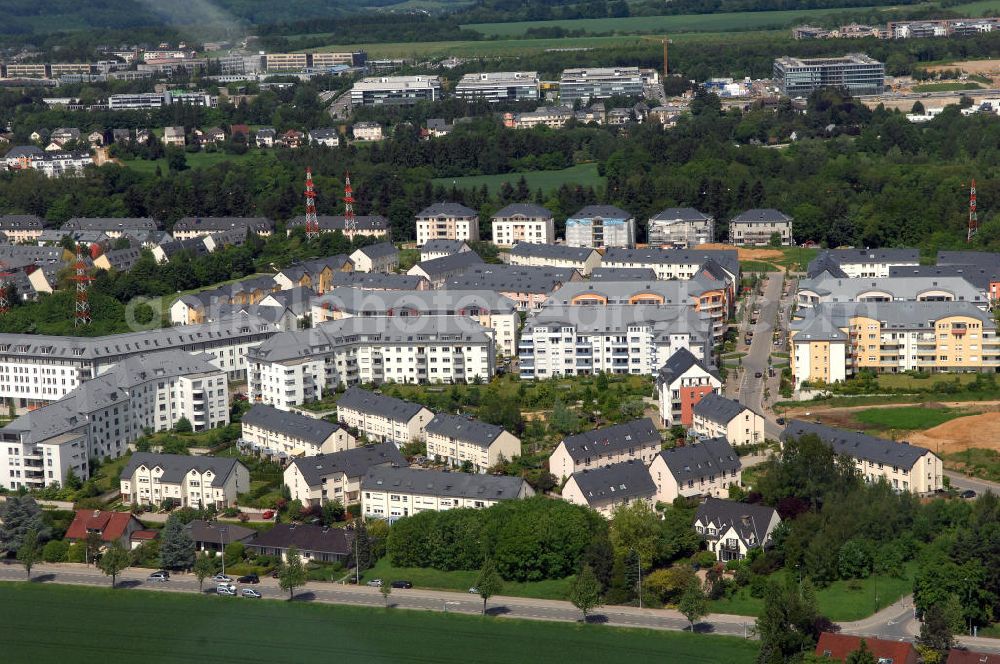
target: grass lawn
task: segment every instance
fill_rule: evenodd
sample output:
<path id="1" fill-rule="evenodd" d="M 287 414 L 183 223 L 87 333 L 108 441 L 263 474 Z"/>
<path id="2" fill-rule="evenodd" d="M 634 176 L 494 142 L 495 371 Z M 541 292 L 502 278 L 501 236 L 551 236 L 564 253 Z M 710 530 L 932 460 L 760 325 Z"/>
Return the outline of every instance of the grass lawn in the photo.
<path id="1" fill-rule="evenodd" d="M 574 166 L 562 170 L 521 172 L 493 175 L 466 176 L 451 178 L 436 178 L 432 181 L 435 186 L 440 185 L 447 187 L 455 186 L 459 189 L 478 188 L 485 184 L 491 193 L 495 193 L 505 181 L 516 187 L 521 176 L 524 176 L 529 188 L 532 192 L 540 188 L 546 193 L 552 192 L 564 184 L 587 186 L 604 186 L 606 179 L 598 174 L 597 164 L 589 163 Z"/>
<path id="2" fill-rule="evenodd" d="M 187 662 L 206 659 L 216 662 L 299 662 L 328 660 L 333 647 L 340 662 L 391 663 L 492 663 L 564 661 L 569 653 L 577 664 L 648 661 L 753 663 L 757 652 L 757 643 L 731 637 L 472 616 L 404 610 L 234 599 L 211 596 L 18 583 L 0 584 L 0 618 L 5 626 L 4 661 L 43 664 L 70 661 L 132 662 Z M 123 625 L 137 638 L 121 639 Z M 57 631 L 39 626 L 61 624 Z"/>
<path id="3" fill-rule="evenodd" d="M 867 426 L 879 429 L 902 429 L 907 430 L 928 429 L 948 421 L 969 414 L 961 411 L 949 409 L 926 408 L 918 406 L 895 408 L 876 408 L 860 411 L 854 414 L 854 419 Z"/>
<path id="4" fill-rule="evenodd" d="M 740 270 L 743 272 L 773 272 L 778 270 L 775 264 L 767 262 L 755 260 L 745 260 L 739 261 L 740 265 Z"/>
<path id="5" fill-rule="evenodd" d="M 397 580 L 409 580 L 417 587 L 446 590 L 465 591 L 474 586 L 478 571 L 442 571 L 426 568 L 406 568 L 394 567 L 384 556 L 377 564 L 362 575 L 362 583 L 372 579 L 379 578 L 386 582 Z M 549 580 L 537 582 L 505 582 L 501 595 L 562 600 L 567 598 L 569 585 L 573 577 L 557 580 Z"/>
<path id="6" fill-rule="evenodd" d="M 864 618 L 875 612 L 875 592 L 876 578 L 870 577 L 866 579 L 853 581 L 837 581 L 825 588 L 816 590 L 819 612 L 836 622 L 854 621 Z M 911 561 L 905 565 L 903 577 L 899 578 L 880 576 L 877 580 L 879 604 L 880 609 L 896 601 L 901 597 L 912 592 L 913 576 L 916 569 L 916 563 Z M 763 606 L 763 599 L 750 597 L 749 588 L 742 588 L 733 597 L 710 602 L 711 612 L 759 616 Z M 786 570 L 775 574 L 789 574 Z"/>
<path id="7" fill-rule="evenodd" d="M 273 161 L 273 153 L 259 150 L 249 150 L 242 155 L 231 154 L 223 152 L 206 153 L 208 152 L 186 153 L 188 167 L 193 169 L 204 168 L 226 161 L 245 161 L 255 159 Z M 167 159 L 151 160 L 134 159 L 122 162 L 126 167 L 132 169 L 141 174 L 154 174 L 157 166 L 165 175 L 168 171 Z"/>
<path id="8" fill-rule="evenodd" d="M 1000 452 L 992 449 L 972 448 L 966 450 L 945 455 L 943 461 L 946 469 L 955 471 L 971 476 L 991 481 L 1000 481 Z"/>
<path id="9" fill-rule="evenodd" d="M 932 375 L 921 378 L 908 374 L 884 374 L 878 376 L 879 387 L 886 390 L 905 389 L 933 389 L 936 384 L 957 382 L 961 384 L 972 382 L 977 379 L 977 374 L 965 373 L 961 374 L 944 374 Z"/>
<path id="10" fill-rule="evenodd" d="M 1000 399 L 1000 391 L 976 391 L 972 392 L 961 392 L 954 394 L 929 395 L 925 393 L 919 394 L 903 394 L 883 396 L 843 396 L 826 399 L 802 401 L 782 401 L 774 404 L 781 408 L 808 408 L 812 406 L 819 408 L 833 408 L 857 406 L 895 404 L 919 404 L 934 400 L 942 400 L 950 402 L 966 402 L 991 401 Z"/>
<path id="11" fill-rule="evenodd" d="M 965 83 L 957 82 L 943 82 L 941 83 L 936 83 L 922 84 L 913 86 L 913 92 L 941 92 L 954 91 L 975 90 L 980 89 L 984 86 L 974 82 Z"/>
<path id="12" fill-rule="evenodd" d="M 210 285 L 166 295 L 156 298 L 152 298 L 149 303 L 152 308 L 160 311 L 164 321 L 169 321 L 170 314 L 169 309 L 179 298 L 185 295 L 195 294 L 207 290 L 213 290 L 221 286 L 243 280 L 265 275 L 265 273 L 255 273 L 244 277 L 227 280 Z M 272 276 L 269 272 L 265 276 Z"/>
<path id="13" fill-rule="evenodd" d="M 809 262 L 815 258 L 819 250 L 814 248 L 792 247 L 786 247 L 781 249 L 783 257 L 775 261 L 777 264 L 794 271 L 804 271 L 807 267 Z"/>
<path id="14" fill-rule="evenodd" d="M 988 11 L 993 12 L 1000 10 L 1000 0 L 977 0 L 977 1 L 950 7 L 948 11 L 953 11 L 964 16 L 976 17 L 984 15 L 983 13 Z"/>

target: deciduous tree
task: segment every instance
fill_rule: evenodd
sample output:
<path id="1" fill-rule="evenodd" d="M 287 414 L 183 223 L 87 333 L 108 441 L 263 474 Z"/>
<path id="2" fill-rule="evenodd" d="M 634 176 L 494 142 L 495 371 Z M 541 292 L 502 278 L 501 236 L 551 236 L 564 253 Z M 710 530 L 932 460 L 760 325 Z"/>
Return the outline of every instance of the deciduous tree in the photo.
<path id="1" fill-rule="evenodd" d="M 116 587 L 116 580 L 118 575 L 123 571 L 128 568 L 131 562 L 129 554 L 119 541 L 115 541 L 103 555 L 98 563 L 98 567 L 101 571 L 112 579 L 112 588 Z"/>
<path id="2" fill-rule="evenodd" d="M 295 588 L 301 587 L 305 584 L 307 575 L 298 548 L 292 545 L 286 552 L 285 560 L 280 567 L 279 572 L 279 588 L 289 591 L 289 600 L 293 599 Z"/>
<path id="3" fill-rule="evenodd" d="M 586 622 L 589 612 L 601 605 L 601 586 L 590 566 L 584 565 L 571 584 L 569 591 L 570 599 L 574 606 L 582 612 L 584 621 Z"/>
<path id="4" fill-rule="evenodd" d="M 497 570 L 495 562 L 492 558 L 487 558 L 484 562 L 480 570 L 476 580 L 475 585 L 479 595 L 483 601 L 483 608 L 482 612 L 485 616 L 487 602 L 491 597 L 500 593 L 503 587 L 503 581 Z"/>

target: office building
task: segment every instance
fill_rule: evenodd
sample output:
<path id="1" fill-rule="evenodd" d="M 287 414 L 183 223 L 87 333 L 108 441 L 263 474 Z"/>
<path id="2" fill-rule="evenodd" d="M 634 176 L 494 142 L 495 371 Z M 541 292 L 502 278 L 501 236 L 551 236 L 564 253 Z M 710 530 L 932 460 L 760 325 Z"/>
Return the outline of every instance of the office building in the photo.
<path id="1" fill-rule="evenodd" d="M 455 88 L 455 96 L 462 99 L 478 99 L 492 102 L 538 100 L 540 86 L 537 72 L 482 72 L 465 74 Z"/>
<path id="2" fill-rule="evenodd" d="M 773 66 L 773 76 L 780 91 L 785 95 L 791 97 L 806 97 L 818 88 L 825 87 L 845 88 L 851 95 L 880 95 L 885 89 L 885 65 L 864 54 L 849 54 L 842 57 L 820 58 L 807 59 L 785 56 L 775 60 Z"/>
<path id="3" fill-rule="evenodd" d="M 394 105 L 412 105 L 422 101 L 437 101 L 441 99 L 441 82 L 438 76 L 415 75 L 417 76 L 389 76 L 365 78 L 353 85 L 351 92 L 351 106 Z"/>
<path id="4" fill-rule="evenodd" d="M 644 78 L 638 67 L 615 67 L 611 68 L 567 69 L 563 71 L 560 80 L 560 100 L 563 105 L 572 106 L 577 100 L 586 105 L 593 101 L 615 97 L 642 97 L 644 93 Z"/>

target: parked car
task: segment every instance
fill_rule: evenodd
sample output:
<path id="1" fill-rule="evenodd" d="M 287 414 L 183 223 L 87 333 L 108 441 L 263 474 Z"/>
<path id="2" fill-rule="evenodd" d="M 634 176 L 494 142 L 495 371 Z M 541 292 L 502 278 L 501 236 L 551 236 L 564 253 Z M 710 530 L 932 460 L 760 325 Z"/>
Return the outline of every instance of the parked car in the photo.
<path id="1" fill-rule="evenodd" d="M 961 492 L 960 497 L 964 499 L 974 499 L 977 495 L 976 491 L 969 489 Z"/>
<path id="2" fill-rule="evenodd" d="M 260 598 L 262 597 L 261 593 L 254 589 L 250 588 L 244 588 L 241 593 L 241 597 L 252 598 Z"/>
<path id="3" fill-rule="evenodd" d="M 380 587 L 384 584 L 380 578 L 376 578 L 376 579 L 369 580 L 366 585 L 372 587 Z"/>
<path id="4" fill-rule="evenodd" d="M 478 595 L 479 591 L 477 587 L 473 586 L 468 589 L 468 593 L 470 594 L 474 594 Z"/>
<path id="5" fill-rule="evenodd" d="M 231 584 L 233 581 L 233 579 L 227 575 L 219 573 L 212 577 L 212 581 L 222 584 Z"/>
<path id="6" fill-rule="evenodd" d="M 230 583 L 224 583 L 217 585 L 216 591 L 218 595 L 227 595 L 236 596 L 237 594 L 236 586 Z"/>
<path id="7" fill-rule="evenodd" d="M 413 587 L 412 582 L 405 580 L 396 580 L 391 582 L 391 588 L 409 589 Z"/>
<path id="8" fill-rule="evenodd" d="M 779 425 L 785 425 L 786 421 L 784 417 L 779 417 L 777 418 L 776 419 L 776 423 Z"/>
<path id="9" fill-rule="evenodd" d="M 148 580 L 158 582 L 165 582 L 169 580 L 170 575 L 168 571 L 164 570 L 153 572 L 153 573 L 149 575 Z"/>
<path id="10" fill-rule="evenodd" d="M 275 514 L 273 510 L 268 510 L 264 512 L 263 511 L 262 518 L 265 520 L 269 520 L 273 518 Z"/>
<path id="11" fill-rule="evenodd" d="M 762 378 L 763 375 L 762 372 L 758 371 L 756 372 L 755 373 L 755 378 Z"/>
<path id="12" fill-rule="evenodd" d="M 249 575 L 242 576 L 237 579 L 237 583 L 244 584 L 258 584 L 260 581 L 259 576 L 255 574 L 251 574 Z"/>

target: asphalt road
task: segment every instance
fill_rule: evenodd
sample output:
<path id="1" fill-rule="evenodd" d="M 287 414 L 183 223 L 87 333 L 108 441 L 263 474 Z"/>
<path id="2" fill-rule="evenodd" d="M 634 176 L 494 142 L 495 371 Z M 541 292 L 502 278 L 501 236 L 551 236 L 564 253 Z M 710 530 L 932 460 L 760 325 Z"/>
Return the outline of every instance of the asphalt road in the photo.
<path id="1" fill-rule="evenodd" d="M 990 490 L 995 494 L 1000 494 L 1000 484 L 986 480 L 974 478 L 952 471 L 945 470 L 944 475 L 949 479 L 951 486 L 961 491 L 969 489 L 976 491 L 978 496 Z"/>
<path id="2" fill-rule="evenodd" d="M 742 360 L 743 371 L 739 381 L 738 398 L 742 403 L 765 414 L 764 394 L 768 381 L 768 359 L 774 347 L 772 340 L 774 329 L 774 323 L 777 317 L 782 293 L 782 278 L 780 273 L 771 273 L 761 296 L 754 299 L 751 309 L 759 309 L 760 313 L 757 323 L 752 326 L 754 334 L 749 348 Z M 781 429 L 769 415 L 765 425 L 765 436 L 770 439 L 778 439 Z M 771 388 L 777 389 L 776 379 Z M 761 378 L 756 377 L 757 372 L 761 373 Z"/>

